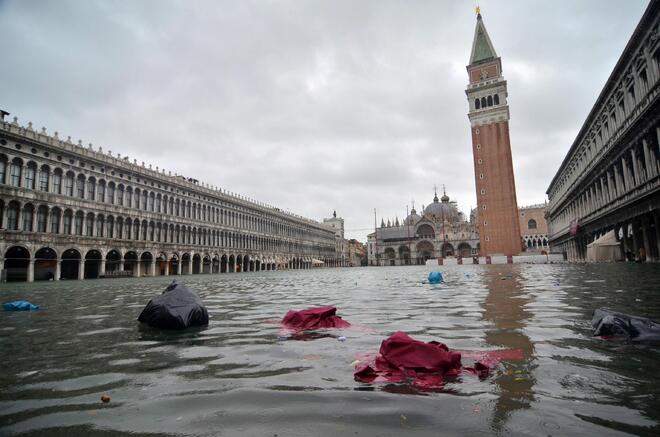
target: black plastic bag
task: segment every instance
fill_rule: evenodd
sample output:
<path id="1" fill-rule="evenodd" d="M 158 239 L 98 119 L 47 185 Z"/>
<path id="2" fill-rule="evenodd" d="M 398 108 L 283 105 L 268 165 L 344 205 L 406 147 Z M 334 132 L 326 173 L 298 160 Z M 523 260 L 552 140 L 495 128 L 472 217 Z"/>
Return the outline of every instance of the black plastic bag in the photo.
<path id="1" fill-rule="evenodd" d="M 616 312 L 606 309 L 595 309 L 592 320 L 593 335 L 603 337 L 628 339 L 634 341 L 641 341 L 660 342 L 660 322 L 655 321 L 650 319 Z"/>
<path id="2" fill-rule="evenodd" d="M 165 290 L 162 295 L 150 300 L 139 316 L 138 321 L 146 323 L 153 327 L 163 329 L 184 329 L 194 326 L 203 326 L 208 325 L 208 313 L 200 298 L 186 286 L 173 281 Z"/>

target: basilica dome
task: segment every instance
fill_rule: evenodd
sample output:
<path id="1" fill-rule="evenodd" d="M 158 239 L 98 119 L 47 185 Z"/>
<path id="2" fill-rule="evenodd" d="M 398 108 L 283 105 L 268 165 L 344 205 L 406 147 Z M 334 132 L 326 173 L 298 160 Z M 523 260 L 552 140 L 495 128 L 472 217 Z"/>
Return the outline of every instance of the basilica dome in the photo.
<path id="1" fill-rule="evenodd" d="M 420 219 L 421 221 L 421 216 L 418 215 L 414 207 L 413 207 L 410 214 L 404 221 L 405 226 L 406 225 L 412 225 L 416 224 Z"/>
<path id="2" fill-rule="evenodd" d="M 449 198 L 445 193 L 442 197 L 440 202 L 436 194 L 432 203 L 424 209 L 424 216 L 432 220 L 445 220 L 451 222 L 455 222 L 460 221 L 460 218 L 458 210 L 454 203 L 449 201 Z"/>

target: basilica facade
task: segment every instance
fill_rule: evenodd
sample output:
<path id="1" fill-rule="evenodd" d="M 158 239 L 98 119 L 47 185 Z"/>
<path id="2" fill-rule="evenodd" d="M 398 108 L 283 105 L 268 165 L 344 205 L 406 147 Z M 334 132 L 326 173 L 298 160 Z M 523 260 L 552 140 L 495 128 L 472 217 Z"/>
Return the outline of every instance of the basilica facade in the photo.
<path id="1" fill-rule="evenodd" d="M 394 223 L 382 221 L 380 227 L 376 228 L 374 232 L 368 235 L 368 265 L 379 265 L 383 266 L 400 265 L 424 264 L 427 260 L 454 256 L 467 257 L 478 256 L 480 248 L 479 234 L 475 221 L 475 215 L 471 214 L 470 221 L 466 220 L 465 216 L 450 199 L 445 193 L 439 200 L 436 192 L 432 203 L 425 207 L 420 216 L 414 208 L 401 224 L 397 218 Z"/>

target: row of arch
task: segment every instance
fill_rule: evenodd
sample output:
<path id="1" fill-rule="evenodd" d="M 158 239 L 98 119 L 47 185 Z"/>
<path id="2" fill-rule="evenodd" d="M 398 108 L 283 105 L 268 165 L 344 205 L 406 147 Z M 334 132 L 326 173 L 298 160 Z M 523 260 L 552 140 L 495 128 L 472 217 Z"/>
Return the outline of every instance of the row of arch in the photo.
<path id="1" fill-rule="evenodd" d="M 36 207 L 29 202 L 22 206 L 14 199 L 6 205 L 6 215 L 4 201 L 0 198 L 0 228 L 18 231 L 33 232 L 117 239 L 150 241 L 154 242 L 267 251 L 272 252 L 305 253 L 315 254 L 325 252 L 327 256 L 332 256 L 333 248 L 315 246 L 311 243 L 303 243 L 271 237 L 244 234 L 232 231 L 225 231 L 157 221 L 118 216 L 57 207 L 49 207 L 43 204 Z"/>
<path id="2" fill-rule="evenodd" d="M 480 109 L 493 106 L 495 105 L 499 105 L 500 103 L 499 95 L 497 94 L 493 94 L 495 95 L 490 95 L 486 97 L 477 98 L 476 97 L 474 102 L 475 106 L 475 109 Z"/>
<path id="3" fill-rule="evenodd" d="M 2 265 L 2 277 L 7 281 L 23 281 L 73 279 L 92 279 L 104 277 L 129 276 L 159 276 L 263 271 L 290 269 L 307 269 L 313 267 L 313 259 L 296 257 L 285 260 L 276 260 L 272 258 L 244 254 L 194 253 L 190 252 L 174 253 L 128 250 L 123 253 L 117 249 L 111 249 L 106 253 L 98 249 L 85 250 L 75 247 L 66 248 L 59 253 L 56 249 L 46 246 L 40 248 L 32 254 L 26 246 L 14 245 L 5 250 Z"/>
<path id="4" fill-rule="evenodd" d="M 524 244 L 528 250 L 531 249 L 548 249 L 549 247 L 547 236 L 526 235 L 522 237 Z"/>
<path id="5" fill-rule="evenodd" d="M 67 171 L 57 167 L 53 168 L 47 164 L 38 165 L 34 160 L 25 161 L 19 157 L 11 158 L 4 154 L 0 154 L 0 183 L 31 190 L 47 192 L 79 199 L 97 202 L 193 220 L 291 237 L 323 237 L 325 231 L 302 224 L 298 226 L 225 208 L 216 207 L 192 200 L 187 200 L 173 194 L 163 194 L 144 188 L 133 187 L 129 184 L 98 178 L 81 172 Z"/>
<path id="6" fill-rule="evenodd" d="M 411 248 L 405 245 L 401 245 L 396 249 L 392 247 L 385 248 L 383 252 L 384 261 L 386 265 L 396 265 L 423 264 L 428 260 L 438 256 L 437 252 L 433 244 L 428 241 L 421 241 L 415 245 L 416 258 L 411 258 Z M 459 256 L 466 257 L 473 256 L 473 248 L 468 242 L 461 242 L 455 247 L 452 243 L 444 242 L 440 249 L 440 256 L 444 257 Z M 479 243 L 477 243 L 477 251 L 479 248 Z"/>

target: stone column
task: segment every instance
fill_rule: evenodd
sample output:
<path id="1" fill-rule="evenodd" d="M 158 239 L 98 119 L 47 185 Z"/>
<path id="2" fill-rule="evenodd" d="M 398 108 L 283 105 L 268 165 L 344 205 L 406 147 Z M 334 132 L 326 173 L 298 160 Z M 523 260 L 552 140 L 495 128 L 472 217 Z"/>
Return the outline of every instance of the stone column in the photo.
<path id="1" fill-rule="evenodd" d="M 100 265 L 99 276 L 105 276 L 106 272 L 106 259 L 102 257 Z"/>
<path id="2" fill-rule="evenodd" d="M 655 241 L 657 251 L 656 251 L 660 256 L 660 213 L 657 211 L 652 212 L 656 236 L 656 243 Z"/>
<path id="3" fill-rule="evenodd" d="M 639 185 L 642 181 L 642 176 L 640 172 L 640 168 L 639 164 L 638 155 L 635 149 L 636 145 L 632 145 L 630 152 L 634 171 L 635 175 L 633 179 L 634 183 L 633 181 L 634 186 L 635 186 Z"/>
<path id="4" fill-rule="evenodd" d="M 650 159 L 653 153 L 649 148 L 648 142 L 647 142 L 646 138 L 642 138 L 642 143 L 644 155 L 644 160 L 647 174 L 646 177 L 647 180 L 655 176 L 657 173 L 654 160 Z"/>
<path id="5" fill-rule="evenodd" d="M 79 280 L 83 280 L 84 278 L 84 274 L 85 262 L 84 258 L 80 257 L 82 258 L 79 261 L 78 278 Z"/>
<path id="6" fill-rule="evenodd" d="M 124 260 L 122 257 L 119 262 L 119 266 L 118 270 L 120 271 L 124 271 Z"/>
<path id="7" fill-rule="evenodd" d="M 193 274 L 193 254 L 191 253 L 189 258 L 188 265 L 188 274 L 191 275 Z"/>
<path id="8" fill-rule="evenodd" d="M 649 234 L 649 219 L 644 215 L 641 219 L 642 231 L 642 241 L 646 257 L 649 260 L 653 260 L 651 249 Z"/>
<path id="9" fill-rule="evenodd" d="M 177 264 L 177 275 L 182 275 L 182 259 L 179 258 Z"/>
<path id="10" fill-rule="evenodd" d="M 623 189 L 622 184 L 621 177 L 619 174 L 618 166 L 616 164 L 613 168 L 614 177 L 616 189 L 616 197 L 623 195 Z"/>
<path id="11" fill-rule="evenodd" d="M 56 269 L 54 281 L 59 281 L 61 276 L 61 258 L 58 258 L 56 261 Z"/>
<path id="12" fill-rule="evenodd" d="M 636 257 L 637 259 L 639 248 L 639 242 L 636 230 L 636 225 L 634 219 L 633 219 L 631 223 L 632 223 L 632 234 L 633 254 L 636 260 Z"/>
<path id="13" fill-rule="evenodd" d="M 606 172 L 608 184 L 608 202 L 609 202 L 613 201 L 616 197 L 616 187 L 613 180 L 613 176 L 611 174 L 609 170 L 606 171 Z"/>
<path id="14" fill-rule="evenodd" d="M 34 258 L 30 258 L 28 263 L 27 276 L 27 282 L 34 282 L 34 274 L 35 260 Z"/>
<path id="15" fill-rule="evenodd" d="M 135 265 L 136 266 L 135 269 L 134 276 L 137 277 L 141 277 L 141 261 L 142 260 L 138 259 Z"/>
<path id="16" fill-rule="evenodd" d="M 151 276 L 157 276 L 156 271 L 156 260 L 152 258 L 151 265 Z"/>
<path id="17" fill-rule="evenodd" d="M 169 276 L 169 268 L 170 262 L 166 258 L 165 263 L 164 276 Z"/>
<path id="18" fill-rule="evenodd" d="M 0 257 L 0 283 L 2 282 L 3 274 L 4 262 L 4 258 L 2 257 Z"/>

